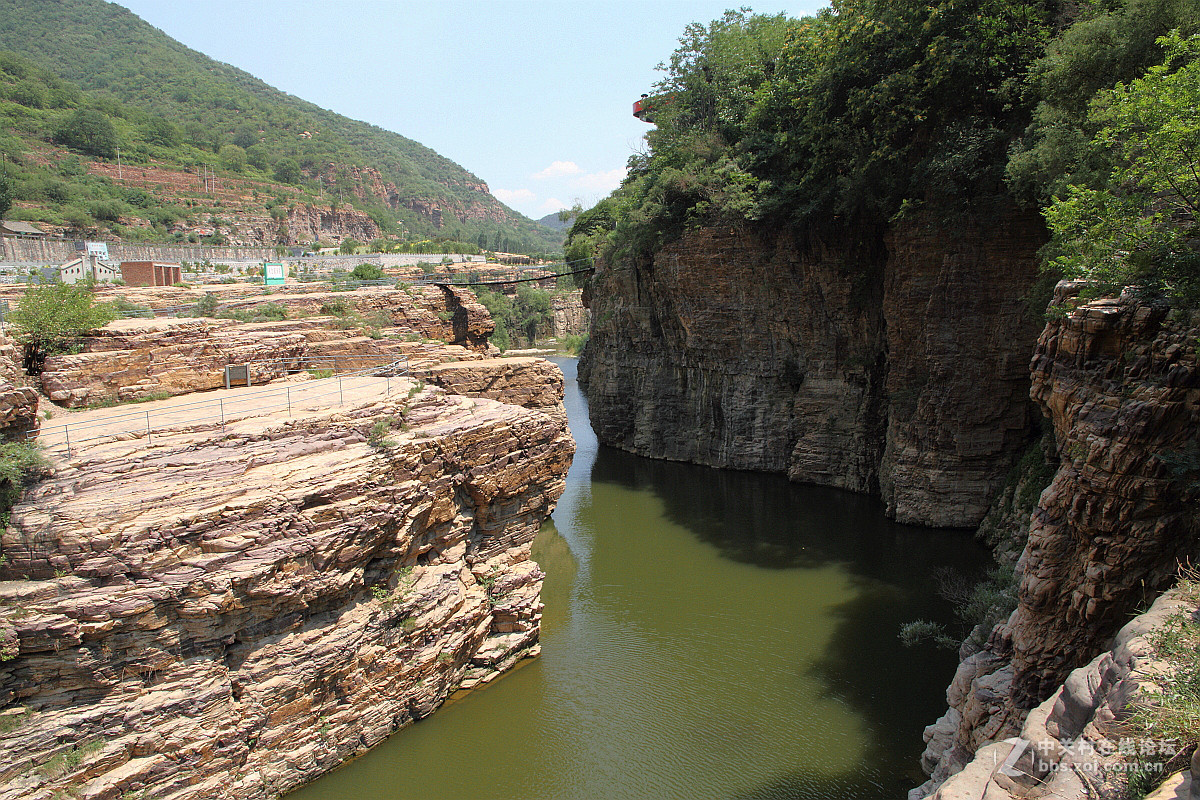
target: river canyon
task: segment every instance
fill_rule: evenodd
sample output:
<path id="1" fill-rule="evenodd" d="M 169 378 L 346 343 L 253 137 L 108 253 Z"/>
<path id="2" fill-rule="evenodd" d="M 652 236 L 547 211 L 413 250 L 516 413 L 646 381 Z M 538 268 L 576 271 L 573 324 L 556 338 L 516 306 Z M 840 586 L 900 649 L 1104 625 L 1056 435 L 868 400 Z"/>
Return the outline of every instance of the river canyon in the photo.
<path id="1" fill-rule="evenodd" d="M 880 501 L 848 492 L 789 483 L 784 477 L 651 460 L 597 444 L 575 376 L 575 359 L 556 359 L 566 374 L 566 407 L 577 450 L 559 506 L 534 543 L 533 557 L 547 574 L 543 587 L 542 654 L 497 682 L 447 703 L 446 707 L 349 764 L 289 796 L 296 800 L 519 797 L 588 798 L 896 798 L 924 779 L 919 769 L 920 731 L 944 704 L 944 689 L 956 662 L 953 654 L 928 645 L 906 650 L 895 635 L 901 623 L 918 618 L 951 622 L 949 603 L 937 596 L 935 573 L 949 566 L 974 579 L 983 570 L 987 552 L 965 533 L 899 524 L 886 518 Z M 446 753 L 471 753 L 456 769 L 446 770 Z"/>

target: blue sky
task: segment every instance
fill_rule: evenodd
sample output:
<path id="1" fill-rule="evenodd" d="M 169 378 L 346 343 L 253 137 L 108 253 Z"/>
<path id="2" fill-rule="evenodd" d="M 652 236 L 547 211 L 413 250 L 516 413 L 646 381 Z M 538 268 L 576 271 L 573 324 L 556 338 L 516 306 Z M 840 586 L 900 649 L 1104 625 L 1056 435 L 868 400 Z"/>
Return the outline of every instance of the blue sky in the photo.
<path id="1" fill-rule="evenodd" d="M 728 2 L 658 0 L 593 2 L 491 0 L 487 2 L 368 0 L 117 0 L 146 21 L 192 48 L 251 73 L 277 88 L 344 115 L 394 131 L 426 145 L 478 175 L 504 203 L 535 219 L 577 202 L 589 206 L 619 184 L 628 156 L 639 149 L 648 126 L 631 116 L 632 103 L 662 76 L 654 67 L 668 59 L 687 23 L 715 20 L 732 4 Z M 828 3 L 807 1 L 753 5 L 757 13 L 807 15 Z"/>

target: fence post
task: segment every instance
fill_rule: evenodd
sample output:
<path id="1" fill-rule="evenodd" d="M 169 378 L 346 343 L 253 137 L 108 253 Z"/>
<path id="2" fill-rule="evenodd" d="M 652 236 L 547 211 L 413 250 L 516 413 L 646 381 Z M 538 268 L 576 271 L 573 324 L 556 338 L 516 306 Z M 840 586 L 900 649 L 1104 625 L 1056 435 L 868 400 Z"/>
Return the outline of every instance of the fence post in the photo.
<path id="1" fill-rule="evenodd" d="M 290 386 L 288 386 L 286 390 L 287 394 L 288 413 L 290 417 L 292 414 L 292 408 L 290 394 Z"/>
<path id="2" fill-rule="evenodd" d="M 72 457 L 70 441 L 69 440 L 69 425 L 64 425 L 64 432 L 66 439 L 66 443 L 67 453 L 68 459 Z"/>
<path id="3" fill-rule="evenodd" d="M 339 405 L 344 405 L 343 382 L 341 376 L 338 377 L 339 385 Z"/>
<path id="4" fill-rule="evenodd" d="M 219 399 L 220 409 L 221 422 L 222 434 L 224 435 L 226 431 L 225 426 L 225 418 L 223 406 L 223 399 Z"/>
<path id="5" fill-rule="evenodd" d="M 151 443 L 151 439 L 150 416 L 148 408 L 145 413 L 146 419 L 147 443 L 150 444 Z"/>

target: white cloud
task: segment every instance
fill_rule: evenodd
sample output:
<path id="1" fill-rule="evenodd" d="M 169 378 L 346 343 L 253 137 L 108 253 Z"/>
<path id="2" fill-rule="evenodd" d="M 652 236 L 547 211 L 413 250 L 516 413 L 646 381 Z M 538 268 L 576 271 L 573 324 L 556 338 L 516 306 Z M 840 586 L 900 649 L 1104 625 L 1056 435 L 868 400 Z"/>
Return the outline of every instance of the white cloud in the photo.
<path id="1" fill-rule="evenodd" d="M 565 177 L 566 176 L 579 174 L 582 170 L 576 163 L 569 161 L 554 161 L 553 163 L 538 173 L 536 173 L 531 177 L 540 180 Z"/>
<path id="2" fill-rule="evenodd" d="M 588 191 L 606 194 L 617 188 L 626 175 L 626 167 L 622 167 L 609 171 L 586 174 L 574 179 L 571 183 L 576 187 Z"/>
<path id="3" fill-rule="evenodd" d="M 542 203 L 539 208 L 542 211 L 546 213 L 551 213 L 559 211 L 567 207 L 567 204 L 553 196 Z"/>
<path id="4" fill-rule="evenodd" d="M 492 194 L 503 203 L 507 205 L 512 206 L 519 203 L 532 202 L 536 200 L 536 195 L 531 191 L 527 189 L 508 190 L 506 189 L 497 188 L 492 190 Z"/>

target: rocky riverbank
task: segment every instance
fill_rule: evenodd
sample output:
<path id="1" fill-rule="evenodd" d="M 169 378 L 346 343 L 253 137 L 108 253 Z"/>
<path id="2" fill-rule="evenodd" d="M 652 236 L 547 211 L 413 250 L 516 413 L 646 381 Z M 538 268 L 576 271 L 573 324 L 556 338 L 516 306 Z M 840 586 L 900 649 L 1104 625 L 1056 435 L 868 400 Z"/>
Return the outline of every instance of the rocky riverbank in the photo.
<path id="1" fill-rule="evenodd" d="M 141 792 L 158 797 L 269 797 L 314 777 L 436 708 L 452 691 L 489 680 L 523 656 L 537 653 L 541 571 L 528 557 L 532 539 L 559 496 L 574 447 L 558 413 L 458 395 L 410 381 L 413 390 L 359 407 L 243 419 L 222 429 L 203 425 L 81 446 L 16 508 L 3 540 L 0 623 L 4 659 L 0 664 L 0 798 L 117 798 Z"/>
<path id="2" fill-rule="evenodd" d="M 52 470 L 14 508 L 0 540 L 0 799 L 273 798 L 372 747 L 396 730 L 434 711 L 452 692 L 485 683 L 539 649 L 542 571 L 530 558 L 531 541 L 561 495 L 574 448 L 565 420 L 562 373 L 543 359 L 490 359 L 491 319 L 467 292 L 433 288 L 264 296 L 254 300 L 283 307 L 289 319 L 254 324 L 214 318 L 124 319 L 91 334 L 79 354 L 52 356 L 40 381 L 52 400 L 71 405 L 143 398 L 148 428 L 130 433 L 121 408 L 59 413 L 50 428 L 86 418 L 88 435 L 50 451 Z M 286 380 L 320 381 L 333 356 L 344 360 L 339 371 L 401 359 L 407 374 L 341 391 L 311 392 L 295 403 L 250 403 L 235 413 L 187 413 L 188 400 L 152 400 L 217 389 L 226 364 L 251 362 L 256 386 L 307 366 L 318 371 Z M 39 421 L 35 388 L 3 388 L 0 409 L 5 435 L 27 431 Z M 0 348 L 4 376 L 22 383 L 17 351 Z M 221 395 L 232 409 L 236 392 Z"/>

